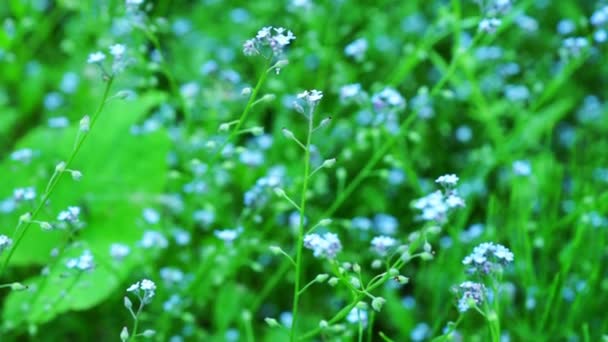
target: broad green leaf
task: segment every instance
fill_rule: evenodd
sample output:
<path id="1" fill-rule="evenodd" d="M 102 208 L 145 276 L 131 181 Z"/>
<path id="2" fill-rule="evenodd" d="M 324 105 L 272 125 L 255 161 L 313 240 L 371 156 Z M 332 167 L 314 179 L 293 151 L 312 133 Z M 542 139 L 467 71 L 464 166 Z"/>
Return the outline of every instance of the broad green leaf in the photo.
<path id="1" fill-rule="evenodd" d="M 60 245 L 65 237 L 64 231 L 45 232 L 33 225 L 19 247 L 10 266 L 37 264 L 51 265 L 50 272 L 45 278 L 37 277 L 22 282 L 32 286 L 32 290 L 11 293 L 7 299 L 3 314 L 6 328 L 27 321 L 34 323 L 44 322 L 65 311 L 87 309 L 101 302 L 121 284 L 131 268 L 137 263 L 135 255 L 119 263 L 110 258 L 109 250 L 112 243 L 128 244 L 133 249 L 137 240 L 141 238 L 143 231 L 137 224 L 144 207 L 153 205 L 164 188 L 167 169 L 165 161 L 169 146 L 168 136 L 161 130 L 148 134 L 136 136 L 130 134 L 130 127 L 164 99 L 160 94 L 151 94 L 132 102 L 111 102 L 103 113 L 71 168 L 80 170 L 84 176 L 80 182 L 75 182 L 67 173 L 51 197 L 51 202 L 39 219 L 53 222 L 58 212 L 72 205 L 82 206 L 83 210 L 82 219 L 87 225 L 76 238 L 83 243 L 80 249 L 66 252 L 56 263 L 49 257 L 52 249 Z M 0 165 L 0 172 L 11 175 L 6 183 L 8 188 L 30 184 L 36 184 L 38 193 L 42 193 L 46 182 L 55 164 L 68 158 L 77 132 L 77 127 L 60 131 L 47 128 L 39 128 L 23 139 L 18 146 L 31 148 L 40 152 L 40 159 L 51 160 L 51 165 L 35 159 L 30 166 L 20 167 L 11 161 Z M 67 270 L 65 263 L 66 259 L 81 253 L 83 249 L 88 249 L 94 254 L 96 266 L 92 272 L 77 276 L 64 276 Z M 27 306 L 35 299 L 33 307 Z M 18 214 L 12 217 L 14 223 Z M 7 226 L 4 219 L 2 226 Z"/>

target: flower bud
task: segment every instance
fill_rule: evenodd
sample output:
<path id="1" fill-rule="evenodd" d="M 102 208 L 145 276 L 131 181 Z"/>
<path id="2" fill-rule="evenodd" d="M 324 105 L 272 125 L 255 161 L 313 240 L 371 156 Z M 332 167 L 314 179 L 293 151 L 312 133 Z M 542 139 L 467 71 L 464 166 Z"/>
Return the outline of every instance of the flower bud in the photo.
<path id="1" fill-rule="evenodd" d="M 295 139 L 293 132 L 292 132 L 286 128 L 283 128 L 282 131 L 283 135 L 288 139 Z"/>
<path id="2" fill-rule="evenodd" d="M 332 119 L 331 117 L 326 117 L 328 118 L 324 118 L 319 124 L 319 127 L 324 127 L 330 124 L 330 123 Z"/>
<path id="3" fill-rule="evenodd" d="M 279 197 L 285 197 L 286 195 L 285 191 L 281 188 L 276 187 L 276 188 L 273 189 L 274 193 Z"/>
<path id="4" fill-rule="evenodd" d="M 85 115 L 80 121 L 80 131 L 83 132 L 88 132 L 90 129 L 90 125 L 91 121 L 89 116 L 87 115 Z"/>
<path id="5" fill-rule="evenodd" d="M 55 170 L 57 173 L 61 173 L 61 172 L 65 171 L 66 167 L 66 163 L 62 161 L 56 165 Z"/>
<path id="6" fill-rule="evenodd" d="M 280 247 L 276 246 L 270 246 L 269 248 L 271 252 L 275 255 L 281 254 L 282 253 L 282 249 Z"/>
<path id="7" fill-rule="evenodd" d="M 22 291 L 28 289 L 28 287 L 18 282 L 15 282 L 10 285 L 11 290 L 14 291 Z"/>
<path id="8" fill-rule="evenodd" d="M 127 327 L 123 327 L 122 332 L 121 330 L 120 337 L 121 341 L 125 342 L 129 338 L 129 334 L 128 329 Z"/>
<path id="9" fill-rule="evenodd" d="M 146 330 L 142 333 L 142 335 L 143 337 L 148 338 L 153 337 L 156 333 L 156 331 L 148 329 Z"/>
<path id="10" fill-rule="evenodd" d="M 380 297 L 376 297 L 372 300 L 372 304 L 371 305 L 374 310 L 378 312 L 380 312 L 382 308 L 386 301 L 384 298 Z"/>
<path id="11" fill-rule="evenodd" d="M 252 91 L 251 87 L 246 87 L 242 89 L 241 94 L 241 95 L 245 96 L 249 96 L 250 95 Z"/>
<path id="12" fill-rule="evenodd" d="M 82 173 L 81 172 L 77 170 L 72 170 L 71 173 L 72 179 L 76 181 L 80 181 L 82 177 Z"/>
<path id="13" fill-rule="evenodd" d="M 332 168 L 336 163 L 336 159 L 334 158 L 330 158 L 332 159 L 328 159 L 323 162 L 322 167 L 327 168 Z"/>
<path id="14" fill-rule="evenodd" d="M 126 309 L 131 310 L 132 308 L 132 303 L 130 299 L 126 296 L 125 296 L 123 301 L 125 308 L 128 308 Z"/>
<path id="15" fill-rule="evenodd" d="M 323 219 L 319 221 L 319 225 L 322 226 L 326 226 L 331 224 L 332 222 L 332 220 L 327 218 L 325 219 Z"/>
<path id="16" fill-rule="evenodd" d="M 320 274 L 316 276 L 315 281 L 315 282 L 322 283 L 328 279 L 329 277 L 329 275 L 327 274 Z"/>
<path id="17" fill-rule="evenodd" d="M 337 285 L 337 284 L 339 280 L 339 279 L 335 277 L 331 277 L 328 282 L 329 285 L 333 287 L 333 286 Z"/>
<path id="18" fill-rule="evenodd" d="M 273 328 L 278 327 L 280 327 L 280 325 L 277 321 L 276 319 L 267 317 L 264 320 L 269 326 Z"/>

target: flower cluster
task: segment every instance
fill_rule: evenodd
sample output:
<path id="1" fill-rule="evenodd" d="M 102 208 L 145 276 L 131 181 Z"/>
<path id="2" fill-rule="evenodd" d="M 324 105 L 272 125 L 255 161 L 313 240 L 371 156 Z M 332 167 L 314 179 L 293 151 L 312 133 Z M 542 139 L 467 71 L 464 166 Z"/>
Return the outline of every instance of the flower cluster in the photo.
<path id="1" fill-rule="evenodd" d="M 93 256 L 90 250 L 84 250 L 80 256 L 76 258 L 71 258 L 67 260 L 66 264 L 67 268 L 71 269 L 75 269 L 81 271 L 87 271 L 91 270 L 95 267 Z"/>
<path id="2" fill-rule="evenodd" d="M 479 23 L 479 30 L 489 33 L 494 33 L 501 24 L 499 17 L 507 14 L 511 9 L 513 0 L 475 0 L 478 4 L 485 18 Z"/>
<path id="3" fill-rule="evenodd" d="M 486 289 L 483 284 L 469 281 L 465 281 L 459 285 L 456 291 L 459 296 L 457 307 L 460 312 L 466 312 L 470 308 L 474 306 L 480 306 L 486 296 Z"/>
<path id="4" fill-rule="evenodd" d="M 575 58 L 580 56 L 584 49 L 588 47 L 589 43 L 585 37 L 570 37 L 563 40 L 562 45 L 561 52 L 564 58 Z"/>
<path id="5" fill-rule="evenodd" d="M 604 43 L 608 38 L 608 33 L 606 29 L 608 25 L 608 5 L 604 5 L 599 8 L 591 15 L 590 20 L 591 25 L 596 29 L 593 36 L 595 41 L 598 43 Z"/>
<path id="6" fill-rule="evenodd" d="M 309 91 L 307 90 L 302 92 L 297 95 L 297 98 L 305 101 L 309 106 L 313 107 L 317 105 L 320 101 L 322 99 L 323 95 L 322 91 L 319 91 L 314 89 Z"/>
<path id="7" fill-rule="evenodd" d="M 281 27 L 276 27 L 268 26 L 259 30 L 255 38 L 250 39 L 245 42 L 243 46 L 243 53 L 247 56 L 259 55 L 262 48 L 266 47 L 270 48 L 274 56 L 281 56 L 285 48 L 289 45 L 291 41 L 296 39 L 295 35 L 292 32 Z"/>
<path id="8" fill-rule="evenodd" d="M 336 257 L 337 253 L 341 251 L 342 247 L 341 243 L 337 235 L 332 233 L 326 233 L 322 235 L 314 234 L 309 234 L 304 237 L 304 247 L 312 250 L 315 257 L 320 258 L 324 258 L 333 259 Z"/>
<path id="9" fill-rule="evenodd" d="M 481 244 L 474 248 L 473 253 L 464 258 L 463 264 L 470 267 L 469 272 L 473 274 L 477 273 L 484 274 L 489 274 L 495 272 L 500 272 L 504 266 L 513 262 L 514 256 L 512 252 L 507 248 L 499 244 L 495 244 L 490 242 L 486 242 Z"/>
<path id="10" fill-rule="evenodd" d="M 343 52 L 348 56 L 359 62 L 363 61 L 365 57 L 365 54 L 368 48 L 368 41 L 364 38 L 359 38 L 354 41 L 346 46 Z"/>
<path id="11" fill-rule="evenodd" d="M 371 243 L 373 251 L 377 253 L 377 254 L 381 256 L 385 256 L 391 248 L 395 246 L 397 242 L 394 238 L 386 236 L 377 236 L 372 239 Z"/>
<path id="12" fill-rule="evenodd" d="M 103 63 L 106 58 L 106 53 L 99 51 L 89 54 L 87 61 L 87 63 L 92 64 L 98 65 L 102 71 L 105 76 L 111 76 L 115 75 L 121 72 L 126 68 L 128 64 L 128 60 L 126 58 L 126 46 L 122 44 L 114 44 L 109 47 L 109 53 L 113 56 L 112 71 L 110 75 L 104 70 Z"/>
<path id="13" fill-rule="evenodd" d="M 79 207 L 74 206 L 70 206 L 67 210 L 61 211 L 58 215 L 57 219 L 60 221 L 65 222 L 74 223 L 79 221 L 79 216 L 81 211 Z"/>
<path id="14" fill-rule="evenodd" d="M 144 304 L 150 303 L 155 294 L 156 286 L 154 282 L 148 279 L 144 279 L 133 284 L 128 288 L 127 287 L 127 292 L 131 292 L 135 294 Z"/>
<path id="15" fill-rule="evenodd" d="M 413 207 L 421 211 L 420 219 L 427 221 L 434 221 L 441 224 L 446 222 L 448 213 L 455 208 L 464 207 L 465 205 L 464 199 L 462 199 L 454 188 L 457 184 L 458 180 L 457 176 L 452 174 L 448 174 L 437 178 L 436 182 L 444 187 L 444 191 L 438 190 L 428 195 L 414 201 Z"/>

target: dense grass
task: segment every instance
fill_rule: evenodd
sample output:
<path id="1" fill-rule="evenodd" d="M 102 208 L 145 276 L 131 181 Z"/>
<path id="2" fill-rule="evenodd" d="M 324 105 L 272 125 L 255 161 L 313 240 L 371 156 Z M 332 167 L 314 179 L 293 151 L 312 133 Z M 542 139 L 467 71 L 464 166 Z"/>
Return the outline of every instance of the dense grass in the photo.
<path id="1" fill-rule="evenodd" d="M 608 113 L 604 95 L 608 73 L 602 34 L 608 15 L 601 1 L 421 1 L 148 1 L 131 7 L 122 0 L 9 0 L 0 2 L 0 233 L 13 242 L 0 239 L 1 341 L 111 341 L 148 339 L 162 341 L 597 341 L 608 337 L 606 245 L 608 222 Z M 490 257 L 491 271 L 470 274 L 462 260 L 482 242 L 498 243 L 513 252 L 513 262 Z M 295 35 L 280 51 L 257 45 L 259 52 L 243 46 L 264 26 L 284 27 Z M 443 201 L 454 194 L 467 203 L 424 221 L 419 199 L 439 190 Z M 469 280 L 485 283 L 482 300 L 466 302 L 459 284 Z M 384 255 L 370 244 L 381 234 L 397 241 Z M 336 233 L 341 245 L 321 249 L 319 240 Z M 447 173 L 459 176 L 456 186 L 435 181 Z M 297 95 L 312 88 L 322 92 L 322 98 Z M 97 50 L 106 54 L 103 61 L 90 60 Z M 156 283 L 139 282 L 139 291 L 126 290 L 144 278 Z M 124 44 L 126 52 L 111 51 L 113 44 Z"/>

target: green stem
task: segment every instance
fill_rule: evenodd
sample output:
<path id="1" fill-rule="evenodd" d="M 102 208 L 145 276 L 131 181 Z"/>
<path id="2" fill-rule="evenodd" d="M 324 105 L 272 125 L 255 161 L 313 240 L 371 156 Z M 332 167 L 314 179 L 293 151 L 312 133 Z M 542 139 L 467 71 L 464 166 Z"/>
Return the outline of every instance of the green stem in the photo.
<path id="1" fill-rule="evenodd" d="M 131 333 L 129 335 L 129 341 L 133 341 L 136 339 L 137 335 L 138 326 L 139 320 L 139 315 L 141 314 L 144 305 L 143 300 L 140 299 L 140 301 L 138 309 L 136 314 L 135 314 L 133 326 Z"/>
<path id="2" fill-rule="evenodd" d="M 302 268 L 302 259 L 303 241 L 305 233 L 305 212 L 310 170 L 310 149 L 313 126 L 314 118 L 314 106 L 310 106 L 308 121 L 308 128 L 306 140 L 306 147 L 304 159 L 305 166 L 304 171 L 300 206 L 300 216 L 298 232 L 298 237 L 296 247 L 296 263 L 294 291 L 292 313 L 292 323 L 290 335 L 290 339 L 292 342 L 296 341 L 298 311 L 298 307 L 300 294 L 300 284 Z"/>
<path id="3" fill-rule="evenodd" d="M 56 177 L 51 178 L 50 185 L 46 188 L 48 189 L 44 194 L 41 201 L 32 213 L 29 221 L 25 222 L 20 235 L 18 229 L 16 229 L 12 237 L 15 242 L 11 248 L 10 248 L 6 257 L 0 268 L 0 276 L 4 274 L 4 272 L 16 250 L 22 241 L 33 222 L 47 203 L 55 188 L 63 176 L 64 172 L 59 172 Z M 86 134 L 82 134 L 80 139 L 76 145 L 65 165 L 66 169 L 70 168 L 75 158 L 89 135 L 105 105 L 114 79 L 111 75 L 107 80 L 106 86 L 103 95 L 102 99 L 91 119 L 89 130 Z M 22 224 L 19 222 L 17 226 L 18 227 Z"/>
<path id="4" fill-rule="evenodd" d="M 268 69 L 272 60 L 272 56 L 269 57 L 264 71 L 260 77 L 250 96 L 245 108 L 238 120 L 234 128 L 229 136 L 220 146 L 209 162 L 209 165 L 213 165 L 217 160 L 226 146 L 238 135 L 241 128 L 245 122 L 250 112 L 253 107 L 255 101 L 261 87 L 264 83 L 266 79 L 268 74 L 273 70 L 272 68 Z"/>

